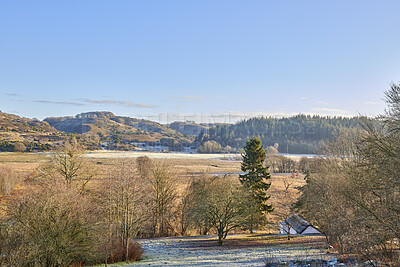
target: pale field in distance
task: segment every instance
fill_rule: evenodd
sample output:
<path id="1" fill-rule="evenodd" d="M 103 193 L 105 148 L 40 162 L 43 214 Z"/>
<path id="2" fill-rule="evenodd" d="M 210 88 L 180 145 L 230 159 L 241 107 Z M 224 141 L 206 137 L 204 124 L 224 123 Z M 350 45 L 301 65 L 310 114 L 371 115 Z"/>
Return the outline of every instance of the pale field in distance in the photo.
<path id="1" fill-rule="evenodd" d="M 87 153 L 87 157 L 92 158 L 135 158 L 143 156 L 146 156 L 153 159 L 157 158 L 172 159 L 228 159 L 232 158 L 233 159 L 240 158 L 240 154 L 196 154 L 168 152 L 169 153 L 155 152 L 141 152 L 119 151 L 107 151 L 101 150 L 99 151 L 91 151 Z"/>

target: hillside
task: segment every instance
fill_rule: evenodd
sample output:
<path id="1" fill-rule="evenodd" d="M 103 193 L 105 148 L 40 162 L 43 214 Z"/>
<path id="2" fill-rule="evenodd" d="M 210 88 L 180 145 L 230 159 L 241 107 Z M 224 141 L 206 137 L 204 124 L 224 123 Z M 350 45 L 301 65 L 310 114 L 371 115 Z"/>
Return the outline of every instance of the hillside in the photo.
<path id="1" fill-rule="evenodd" d="M 83 134 L 100 137 L 100 142 L 107 143 L 109 149 L 117 149 L 126 150 L 133 149 L 131 143 L 159 143 L 164 146 L 169 147 L 173 149 L 190 142 L 180 133 L 156 122 L 140 119 L 121 116 L 117 116 L 110 112 L 89 112 L 79 114 L 73 117 L 51 117 L 44 120 L 56 129 L 69 133 Z"/>
<path id="2" fill-rule="evenodd" d="M 360 118 L 356 117 L 351 118 L 339 117 L 330 117 L 314 116 L 298 115 L 293 117 L 279 118 L 265 117 L 248 119 L 234 124 L 230 124 L 218 125 L 200 133 L 195 140 L 196 145 L 201 145 L 207 141 L 214 140 L 224 147 L 229 146 L 233 148 L 239 149 L 244 146 L 247 139 L 253 136 L 260 138 L 265 146 L 274 146 L 284 153 L 307 154 L 316 153 L 319 144 L 324 141 L 331 140 L 338 131 L 342 129 L 351 129 L 358 128 Z"/>
<path id="3" fill-rule="evenodd" d="M 52 149 L 53 146 L 56 145 L 66 137 L 65 133 L 61 132 L 50 125 L 46 122 L 35 119 L 24 118 L 16 115 L 0 112 L 0 151 L 23 151 L 46 150 Z"/>
<path id="4" fill-rule="evenodd" d="M 327 140 L 331 140 L 335 134 L 342 129 L 351 129 L 359 127 L 359 118 L 329 117 L 299 115 L 286 118 L 273 118 L 269 117 L 253 118 L 233 124 L 197 124 L 193 122 L 174 122 L 168 125 L 164 125 L 152 121 L 116 115 L 110 112 L 84 112 L 75 116 L 59 117 L 50 117 L 42 121 L 35 119 L 23 118 L 16 115 L 0 112 L 0 151 L 22 151 L 47 150 L 56 147 L 65 139 L 72 135 L 82 141 L 88 149 L 99 149 L 101 144 L 105 149 L 122 150 L 135 150 L 133 149 L 160 151 L 165 150 L 183 150 L 193 152 L 197 151 L 188 147 L 198 147 L 209 141 L 215 141 L 224 147 L 230 146 L 236 150 L 242 148 L 249 137 L 258 136 L 266 147 L 273 146 L 283 153 L 293 153 L 304 154 L 315 153 L 320 143 Z"/>
<path id="5" fill-rule="evenodd" d="M 172 129 L 180 132 L 181 134 L 191 136 L 198 136 L 202 131 L 206 131 L 210 128 L 220 124 L 214 123 L 202 123 L 198 124 L 194 122 L 190 121 L 180 122 L 182 121 L 176 121 L 172 123 L 167 126 Z"/>

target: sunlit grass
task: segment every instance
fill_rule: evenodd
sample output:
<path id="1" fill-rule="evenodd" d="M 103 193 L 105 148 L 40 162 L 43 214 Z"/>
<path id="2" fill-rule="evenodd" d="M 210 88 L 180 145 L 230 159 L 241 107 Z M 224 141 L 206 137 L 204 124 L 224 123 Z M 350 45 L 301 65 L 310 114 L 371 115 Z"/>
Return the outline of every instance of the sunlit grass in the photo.
<path id="1" fill-rule="evenodd" d="M 48 160 L 48 159 L 44 153 L 38 153 L 18 152 L 0 152 L 0 162 L 26 162 L 24 163 L 33 162 L 43 162 Z"/>

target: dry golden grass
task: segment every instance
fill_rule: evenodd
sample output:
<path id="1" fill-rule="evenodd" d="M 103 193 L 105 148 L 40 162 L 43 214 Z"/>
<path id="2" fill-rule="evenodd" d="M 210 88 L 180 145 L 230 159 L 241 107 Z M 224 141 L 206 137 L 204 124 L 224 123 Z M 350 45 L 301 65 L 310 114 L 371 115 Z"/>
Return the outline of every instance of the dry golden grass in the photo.
<path id="1" fill-rule="evenodd" d="M 241 171 L 240 168 L 241 161 L 227 161 L 208 159 L 160 159 L 167 161 L 177 169 L 183 174 L 188 174 L 188 175 L 201 173 L 205 172 L 213 174 L 214 173 L 236 173 Z M 159 158 L 155 160 L 160 160 Z"/>
<path id="2" fill-rule="evenodd" d="M 277 227 L 278 223 L 285 219 L 284 216 L 291 214 L 289 206 L 295 202 L 299 196 L 299 192 L 296 188 L 304 185 L 305 183 L 304 175 L 301 174 L 297 175 L 287 175 L 272 175 L 271 182 L 271 186 L 268 192 L 271 197 L 270 200 L 274 208 L 274 212 L 268 215 L 268 220 L 271 226 L 270 233 L 277 233 L 279 227 Z M 291 184 L 285 197 L 285 182 Z"/>
<path id="3" fill-rule="evenodd" d="M 4 162 L 23 163 L 40 163 L 45 162 L 49 160 L 48 153 L 37 153 L 17 152 L 0 152 L 0 162 Z"/>
<path id="4" fill-rule="evenodd" d="M 0 166 L 4 166 L 10 168 L 14 172 L 17 177 L 19 182 L 16 183 L 11 194 L 3 195 L 0 192 L 0 208 L 1 212 L 0 215 L 4 214 L 4 208 L 8 200 L 14 196 L 21 195 L 26 190 L 27 186 L 25 180 L 29 177 L 34 174 L 38 167 L 42 164 L 49 161 L 49 157 L 45 154 L 31 153 L 9 152 L 0 152 Z"/>

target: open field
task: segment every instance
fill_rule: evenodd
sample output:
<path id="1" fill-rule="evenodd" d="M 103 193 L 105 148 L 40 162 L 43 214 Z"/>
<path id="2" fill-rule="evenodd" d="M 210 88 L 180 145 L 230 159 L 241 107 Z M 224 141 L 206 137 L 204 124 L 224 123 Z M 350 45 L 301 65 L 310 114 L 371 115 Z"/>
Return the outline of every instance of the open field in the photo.
<path id="1" fill-rule="evenodd" d="M 294 237 L 289 242 L 285 236 L 273 235 L 253 235 L 241 234 L 239 235 L 229 235 L 226 240 L 224 246 L 217 246 L 216 236 L 177 237 L 146 239 L 136 240 L 141 244 L 145 251 L 142 261 L 129 264 L 129 266 L 265 266 L 265 262 L 279 262 L 299 260 L 329 260 L 336 255 L 328 253 L 327 246 L 325 242 L 325 238 L 320 236 L 312 236 Z"/>
<path id="2" fill-rule="evenodd" d="M 193 174 L 198 174 L 203 172 L 212 173 L 237 173 L 241 171 L 240 169 L 241 161 L 228 161 L 222 160 L 212 159 L 174 158 L 151 158 L 155 162 L 164 162 L 170 165 L 174 166 L 175 171 L 177 172 L 179 176 L 190 176 Z M 104 165 L 106 166 L 111 164 L 117 160 L 122 158 L 91 158 L 89 159 L 95 162 L 99 165 Z M 136 158 L 129 158 L 133 160 Z"/>
<path id="3" fill-rule="evenodd" d="M 47 153 L 38 153 L 18 152 L 0 152 L 0 162 L 12 162 L 29 163 L 33 163 L 44 162 L 48 160 L 49 159 L 45 156 L 49 154 Z"/>
<path id="4" fill-rule="evenodd" d="M 238 154 L 199 154 L 177 153 L 135 152 L 109 151 L 89 151 L 85 156 L 92 161 L 101 164 L 109 164 L 116 159 L 130 158 L 134 159 L 142 156 L 146 156 L 156 161 L 160 160 L 168 162 L 173 165 L 174 165 L 176 170 L 179 170 L 179 173 L 189 174 L 193 173 L 206 172 L 213 174 L 238 173 L 240 172 L 241 156 Z M 17 163 L 18 167 L 25 170 L 31 169 L 38 166 L 38 164 L 48 162 L 51 154 L 51 152 L 39 153 L 27 153 L 5 152 L 0 152 L 0 163 Z M 298 160 L 302 156 L 290 155 L 290 159 Z"/>

